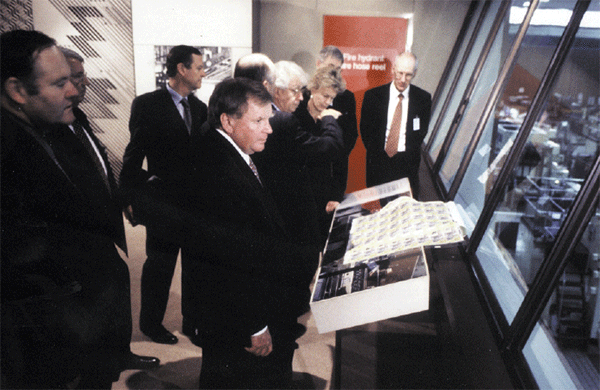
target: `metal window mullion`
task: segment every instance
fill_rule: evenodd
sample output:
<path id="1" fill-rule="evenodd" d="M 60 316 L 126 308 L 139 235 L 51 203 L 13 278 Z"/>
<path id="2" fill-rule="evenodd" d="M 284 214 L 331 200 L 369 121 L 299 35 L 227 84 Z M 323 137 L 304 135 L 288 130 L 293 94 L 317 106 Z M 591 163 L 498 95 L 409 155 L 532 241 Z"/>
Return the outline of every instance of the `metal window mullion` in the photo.
<path id="1" fill-rule="evenodd" d="M 517 59 L 517 55 L 530 24 L 531 20 L 540 0 L 532 0 L 523 21 L 520 26 L 510 51 L 506 59 L 490 95 L 487 101 L 483 112 L 478 122 L 472 139 L 463 156 L 457 172 L 448 192 L 448 198 L 453 201 L 464 178 L 469 164 L 481 138 L 485 127 L 500 97 L 501 92 L 504 90 Z"/>
<path id="2" fill-rule="evenodd" d="M 540 114 L 554 85 L 566 57 L 573 42 L 579 24 L 574 25 L 570 23 L 578 21 L 573 19 L 576 15 L 574 11 L 572 18 L 564 32 L 545 73 L 540 82 L 540 86 L 536 92 L 526 116 L 516 136 L 512 147 L 487 198 L 486 202 L 469 240 L 467 250 L 468 254 L 474 254 L 484 235 L 487 227 L 493 216 L 496 208 L 502 198 L 504 190 L 519 160 L 532 129 Z"/>
<path id="3" fill-rule="evenodd" d="M 509 352 L 519 350 L 523 348 L 533 329 L 551 296 L 553 287 L 561 276 L 567 264 L 568 258 L 580 240 L 592 216 L 595 212 L 600 198 L 600 155 L 598 155 L 594 165 L 573 203 L 557 234 L 557 237 L 548 256 L 542 264 L 510 327 L 502 349 Z M 581 20 L 590 4 L 590 0 L 578 0 L 568 25 L 553 58 L 553 70 L 558 73 L 567 56 L 575 38 Z"/>
<path id="4" fill-rule="evenodd" d="M 461 119 L 473 93 L 478 80 L 481 75 L 483 68 L 497 34 L 502 24 L 504 18 L 511 4 L 511 0 L 502 0 L 502 3 L 498 11 L 483 48 L 477 63 L 470 78 L 458 108 L 455 114 L 452 122 L 443 142 L 433 167 L 434 174 L 438 175 L 441 167 L 446 157 L 453 139 L 456 134 Z"/>
<path id="5" fill-rule="evenodd" d="M 463 55 L 460 63 L 458 66 L 455 76 L 449 89 L 449 92 L 440 111 L 425 148 L 425 150 L 428 154 L 440 128 L 444 117 L 452 100 L 453 95 L 452 91 L 456 89 L 469 56 L 488 11 L 491 5 L 491 1 L 487 1 L 482 4 L 484 4 Z M 441 78 L 442 82 L 438 87 L 435 93 L 432 105 L 432 113 L 434 110 L 440 95 L 445 85 L 445 81 L 449 74 L 455 59 L 453 57 L 452 62 L 448 62 L 444 73 Z M 466 29 L 470 23 L 470 19 L 475 10 L 469 9 L 462 27 Z M 466 32 L 461 32 L 462 39 L 460 40 L 461 44 Z M 474 3 L 478 3 L 478 1 L 474 1 L 470 4 L 472 8 Z M 458 49 L 457 52 L 454 56 L 458 55 Z M 457 49 L 456 44 L 454 49 Z"/>
<path id="6" fill-rule="evenodd" d="M 566 218 L 558 232 L 557 237 L 551 251 L 534 280 L 531 288 L 525 298 L 511 325 L 502 349 L 508 351 L 522 350 L 547 304 L 553 292 L 553 288 L 563 273 L 570 256 L 579 242 L 598 206 L 600 199 L 600 155 L 599 155 L 584 185 L 576 197 Z"/>
<path id="7" fill-rule="evenodd" d="M 439 99 L 439 96 L 445 86 L 452 68 L 455 62 L 463 42 L 464 42 L 468 28 L 471 23 L 471 19 L 479 3 L 477 0 L 472 0 L 466 13 L 460 30 L 443 72 L 440 78 L 440 82 L 437 86 L 432 98 L 432 111 L 435 110 Z M 483 4 L 487 6 L 487 3 Z"/>

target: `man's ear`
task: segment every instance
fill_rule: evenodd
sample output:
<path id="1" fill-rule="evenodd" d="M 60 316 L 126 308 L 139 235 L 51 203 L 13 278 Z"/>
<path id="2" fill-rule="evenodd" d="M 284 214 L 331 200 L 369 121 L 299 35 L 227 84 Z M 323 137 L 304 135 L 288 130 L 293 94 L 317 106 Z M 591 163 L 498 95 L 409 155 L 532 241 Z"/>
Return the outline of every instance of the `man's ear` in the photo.
<path id="1" fill-rule="evenodd" d="M 221 126 L 223 131 L 225 131 L 226 134 L 231 135 L 233 132 L 233 118 L 227 114 L 226 113 L 222 113 L 220 117 Z"/>
<path id="2" fill-rule="evenodd" d="M 187 69 L 183 63 L 178 63 L 177 66 L 178 73 L 182 74 L 182 75 L 184 74 L 186 69 Z"/>
<path id="3" fill-rule="evenodd" d="M 5 82 L 4 87 L 7 95 L 15 102 L 20 105 L 26 104 L 28 93 L 27 95 L 26 89 L 21 80 L 20 80 L 15 77 L 9 77 Z"/>

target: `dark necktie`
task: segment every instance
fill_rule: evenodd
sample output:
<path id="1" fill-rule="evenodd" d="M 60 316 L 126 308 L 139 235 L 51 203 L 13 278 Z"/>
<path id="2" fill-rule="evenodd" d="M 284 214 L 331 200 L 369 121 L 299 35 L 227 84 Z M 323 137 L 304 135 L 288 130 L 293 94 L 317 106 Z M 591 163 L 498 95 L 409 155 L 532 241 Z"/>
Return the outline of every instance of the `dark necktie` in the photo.
<path id="1" fill-rule="evenodd" d="M 396 107 L 385 147 L 385 151 L 389 157 L 393 157 L 398 151 L 398 146 L 402 116 L 402 107 L 403 95 L 399 93 L 399 101 Z"/>
<path id="2" fill-rule="evenodd" d="M 261 185 L 262 185 L 262 182 L 259 175 L 257 168 L 253 162 L 251 158 L 249 161 L 249 165 L 252 171 Z"/>
<path id="3" fill-rule="evenodd" d="M 79 121 L 76 120 L 73 124 L 74 133 L 82 144 L 92 160 L 93 160 L 95 166 L 103 180 L 106 187 L 110 194 L 110 186 L 106 172 L 98 154 L 91 143 L 91 141 L 88 137 Z"/>
<path id="4" fill-rule="evenodd" d="M 192 121 L 191 114 L 189 104 L 187 100 L 182 98 L 181 103 L 184 109 L 184 121 L 188 130 L 188 134 L 189 132 L 191 135 Z"/>

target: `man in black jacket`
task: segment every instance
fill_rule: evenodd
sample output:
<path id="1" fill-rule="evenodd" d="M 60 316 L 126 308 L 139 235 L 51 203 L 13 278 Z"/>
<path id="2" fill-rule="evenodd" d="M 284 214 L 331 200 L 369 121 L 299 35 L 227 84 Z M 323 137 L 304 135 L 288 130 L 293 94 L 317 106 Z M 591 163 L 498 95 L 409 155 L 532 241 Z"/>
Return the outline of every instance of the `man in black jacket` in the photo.
<path id="1" fill-rule="evenodd" d="M 130 142 L 125 150 L 120 178 L 120 185 L 126 196 L 125 214 L 133 225 L 138 224 L 141 210 L 136 208 L 147 190 L 168 191 L 185 187 L 190 169 L 190 151 L 189 146 L 190 134 L 198 131 L 206 119 L 206 105 L 194 96 L 193 92 L 200 87 L 205 73 L 202 55 L 197 48 L 181 45 L 172 48 L 167 57 L 167 74 L 169 78 L 166 87 L 137 97 L 132 104 L 129 126 L 131 134 Z M 140 330 L 157 343 L 170 344 L 177 343 L 178 339 L 162 325 L 180 245 L 164 237 L 152 225 L 146 224 L 146 250 L 147 258 L 143 266 L 141 288 Z M 187 308 L 188 299 L 186 273 L 186 255 L 185 248 L 182 252 L 182 298 L 183 332 L 189 336 L 194 337 L 194 313 Z M 142 169 L 142 162 L 147 159 L 147 171 Z M 182 199 L 169 199 L 176 204 Z"/>
<path id="2" fill-rule="evenodd" d="M 189 270 L 195 281 L 195 307 L 199 314 L 203 353 L 199 388 L 290 388 L 292 374 L 292 360 L 299 328 L 296 319 L 303 309 L 300 304 L 305 299 L 304 294 L 316 270 L 318 259 L 318 247 L 298 244 L 288 233 L 267 185 L 252 160 L 253 155 L 263 150 L 268 137 L 272 132 L 269 122 L 272 112 L 270 96 L 261 83 L 244 78 L 226 79 L 217 85 L 210 99 L 208 120 L 201 134 L 192 138 L 193 172 L 189 190 L 190 215 L 196 215 L 200 224 L 190 235 L 190 256 L 195 256 L 194 270 Z"/>
<path id="3" fill-rule="evenodd" d="M 79 94 L 70 79 L 71 69 L 54 40 L 36 31 L 15 30 L 1 35 L 2 115 L 1 152 L 2 276 L 2 388 L 110 388 L 122 370 L 158 367 L 159 359 L 134 355 L 130 350 L 131 332 L 131 311 L 128 268 L 116 249 L 115 244 L 127 252 L 121 209 L 113 191 L 116 187 L 104 148 L 89 129 L 76 129 L 74 110 Z"/>
<path id="4" fill-rule="evenodd" d="M 422 89 L 410 84 L 417 73 L 417 59 L 412 53 L 406 52 L 396 57 L 393 67 L 394 81 L 390 83 L 368 90 L 365 94 L 361 111 L 360 129 L 362 140 L 367 151 L 366 160 L 366 179 L 368 187 L 374 186 L 402 178 L 408 177 L 414 198 L 418 200 L 419 184 L 418 174 L 421 155 L 421 145 L 428 130 L 431 110 L 431 95 Z"/>
<path id="5" fill-rule="evenodd" d="M 276 67 L 269 58 L 261 53 L 253 53 L 240 58 L 236 64 L 234 77 L 245 77 L 263 83 L 273 97 L 273 115 L 269 121 L 273 131 L 266 142 L 264 151 L 257 153 L 254 159 L 269 187 L 288 230 L 299 243 L 319 243 L 323 241 L 320 234 L 317 207 L 306 166 L 307 160 L 325 156 L 338 155 L 342 153 L 343 144 L 342 135 L 338 128 L 329 129 L 319 136 L 315 136 L 301 127 L 298 120 L 292 113 L 298 105 L 303 82 L 306 78 L 302 69 L 295 64 L 279 62 Z M 288 76 L 283 78 L 282 73 Z"/>

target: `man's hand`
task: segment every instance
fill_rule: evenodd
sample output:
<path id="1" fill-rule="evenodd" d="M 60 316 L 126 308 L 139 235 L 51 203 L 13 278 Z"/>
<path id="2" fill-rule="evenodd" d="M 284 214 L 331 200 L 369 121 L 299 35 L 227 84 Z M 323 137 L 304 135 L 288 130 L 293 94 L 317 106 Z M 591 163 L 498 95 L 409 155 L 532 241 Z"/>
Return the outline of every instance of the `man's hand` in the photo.
<path id="1" fill-rule="evenodd" d="M 246 351 L 247 351 L 257 356 L 261 356 L 263 357 L 269 355 L 273 349 L 271 335 L 268 329 L 259 335 L 251 337 L 251 341 L 252 347 L 245 347 Z"/>
<path id="2" fill-rule="evenodd" d="M 334 201 L 329 201 L 326 206 L 326 210 L 327 214 L 329 214 L 331 213 L 339 206 L 340 202 Z"/>
<path id="3" fill-rule="evenodd" d="M 123 211 L 127 220 L 129 221 L 132 226 L 134 226 L 138 225 L 138 221 L 134 218 L 133 210 L 131 205 L 126 206 Z"/>

